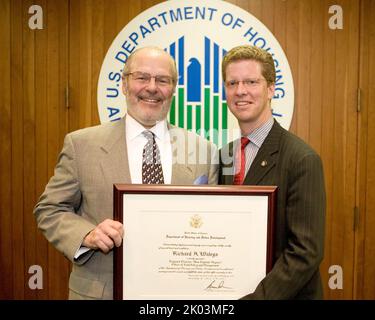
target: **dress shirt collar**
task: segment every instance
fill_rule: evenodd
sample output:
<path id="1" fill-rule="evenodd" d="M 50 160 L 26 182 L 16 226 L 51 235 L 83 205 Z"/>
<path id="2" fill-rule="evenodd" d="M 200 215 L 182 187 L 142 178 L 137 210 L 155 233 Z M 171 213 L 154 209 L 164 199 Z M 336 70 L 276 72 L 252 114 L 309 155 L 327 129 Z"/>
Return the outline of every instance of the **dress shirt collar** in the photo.
<path id="1" fill-rule="evenodd" d="M 160 121 L 155 124 L 156 125 L 149 129 L 144 128 L 141 124 L 128 114 L 126 116 L 126 129 L 127 135 L 130 140 L 134 139 L 140 135 L 142 135 L 143 131 L 148 130 L 149 130 L 154 133 L 154 134 L 157 139 L 164 140 L 168 131 L 167 122 L 166 120 Z"/>
<path id="2" fill-rule="evenodd" d="M 257 128 L 253 131 L 247 136 L 251 142 L 252 143 L 256 145 L 259 149 L 261 147 L 263 143 L 270 131 L 274 123 L 274 119 L 273 117 L 269 117 L 271 118 L 261 126 Z"/>

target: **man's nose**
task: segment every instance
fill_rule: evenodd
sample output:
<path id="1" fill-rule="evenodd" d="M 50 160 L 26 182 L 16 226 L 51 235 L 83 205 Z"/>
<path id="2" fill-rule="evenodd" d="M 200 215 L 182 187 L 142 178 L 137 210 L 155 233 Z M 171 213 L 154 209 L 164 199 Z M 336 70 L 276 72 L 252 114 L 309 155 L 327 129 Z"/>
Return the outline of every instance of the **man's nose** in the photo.
<path id="1" fill-rule="evenodd" d="M 155 77 L 151 77 L 149 83 L 147 85 L 147 89 L 151 91 L 155 91 L 157 90 L 157 86 Z"/>
<path id="2" fill-rule="evenodd" d="M 243 82 L 244 81 L 239 81 L 236 89 L 236 94 L 239 95 L 243 95 L 247 93 L 247 91 L 246 87 Z"/>

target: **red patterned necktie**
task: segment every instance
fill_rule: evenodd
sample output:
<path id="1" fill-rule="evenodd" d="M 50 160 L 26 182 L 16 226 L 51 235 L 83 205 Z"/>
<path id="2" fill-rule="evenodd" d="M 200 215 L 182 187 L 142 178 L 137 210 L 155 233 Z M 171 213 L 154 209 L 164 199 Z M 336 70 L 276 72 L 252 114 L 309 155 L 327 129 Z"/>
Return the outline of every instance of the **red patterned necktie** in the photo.
<path id="1" fill-rule="evenodd" d="M 155 140 L 154 134 L 150 131 L 147 130 L 142 133 L 147 138 L 147 142 L 143 150 L 142 173 L 142 184 L 164 184 L 164 180 L 161 162 L 160 157 L 160 152 Z"/>
<path id="2" fill-rule="evenodd" d="M 235 166 L 236 174 L 234 175 L 233 184 L 236 185 L 240 185 L 243 183 L 245 172 L 246 159 L 245 158 L 245 148 L 250 141 L 247 137 L 241 137 L 241 148 L 236 149 L 238 150 L 235 159 L 236 164 Z"/>

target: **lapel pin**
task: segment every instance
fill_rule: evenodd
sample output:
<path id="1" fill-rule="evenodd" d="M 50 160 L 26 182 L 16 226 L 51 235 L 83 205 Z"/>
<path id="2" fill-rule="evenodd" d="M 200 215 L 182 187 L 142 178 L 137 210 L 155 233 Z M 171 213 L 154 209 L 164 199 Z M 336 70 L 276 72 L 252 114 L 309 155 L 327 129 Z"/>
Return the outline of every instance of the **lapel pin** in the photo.
<path id="1" fill-rule="evenodd" d="M 264 160 L 261 162 L 261 166 L 264 167 L 266 167 L 268 163 L 266 162 L 268 161 Z"/>

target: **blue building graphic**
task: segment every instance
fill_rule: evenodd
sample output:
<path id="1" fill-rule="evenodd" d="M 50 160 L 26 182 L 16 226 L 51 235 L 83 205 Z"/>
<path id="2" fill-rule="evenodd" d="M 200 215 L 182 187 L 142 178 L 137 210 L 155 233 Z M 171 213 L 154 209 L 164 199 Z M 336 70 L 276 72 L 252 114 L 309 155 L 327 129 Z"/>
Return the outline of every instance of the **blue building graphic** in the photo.
<path id="1" fill-rule="evenodd" d="M 200 61 L 197 57 L 186 57 L 185 42 L 185 37 L 181 36 L 177 41 L 170 44 L 167 50 L 176 61 L 179 76 L 177 84 L 176 93 L 173 99 L 169 117 L 170 123 L 187 129 L 193 131 L 219 145 L 223 145 L 227 143 L 228 139 L 227 131 L 228 125 L 228 112 L 225 94 L 220 76 L 221 70 L 220 62 L 226 51 L 207 37 L 203 38 L 204 56 L 204 61 Z"/>

